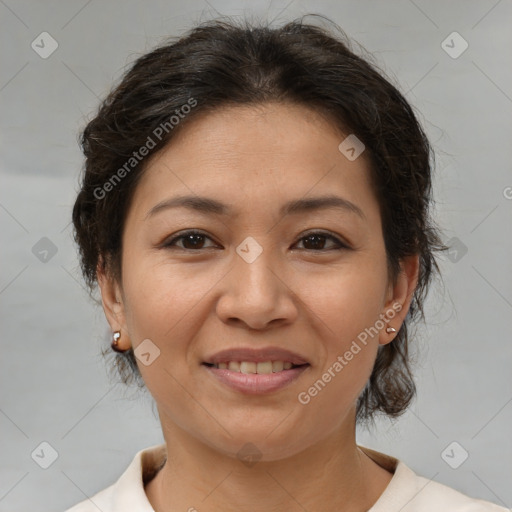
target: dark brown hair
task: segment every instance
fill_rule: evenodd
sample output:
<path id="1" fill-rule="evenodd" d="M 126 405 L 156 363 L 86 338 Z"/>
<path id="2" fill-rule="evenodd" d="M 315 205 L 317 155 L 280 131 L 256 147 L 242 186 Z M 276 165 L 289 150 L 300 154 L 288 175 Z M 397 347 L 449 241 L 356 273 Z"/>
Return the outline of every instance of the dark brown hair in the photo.
<path id="1" fill-rule="evenodd" d="M 423 304 L 434 273 L 440 274 L 433 252 L 446 250 L 430 214 L 434 153 L 410 105 L 373 62 L 372 56 L 357 56 L 349 39 L 336 24 L 337 35 L 323 27 L 304 23 L 303 18 L 273 29 L 269 24 L 215 20 L 201 24 L 180 38 L 176 38 L 138 58 L 119 83 L 102 103 L 96 116 L 86 126 L 81 137 L 85 166 L 73 212 L 73 220 L 83 274 L 91 294 L 95 290 L 97 265 L 102 264 L 110 276 L 120 281 L 123 225 L 135 189 L 144 169 L 145 159 L 137 160 L 143 146 L 150 147 L 152 155 L 167 144 L 180 129 L 200 114 L 226 106 L 264 104 L 268 102 L 292 103 L 308 107 L 327 117 L 345 133 L 355 134 L 365 145 L 365 155 L 369 158 L 371 182 L 379 202 L 390 278 L 395 281 L 400 268 L 400 260 L 409 255 L 420 254 L 419 280 L 406 319 L 393 342 L 380 347 L 370 379 L 358 400 L 357 421 L 372 420 L 377 411 L 396 418 L 408 407 L 416 391 L 410 367 L 408 348 L 410 322 L 424 317 Z M 123 354 L 115 354 L 115 364 L 124 383 L 135 381 L 143 385 L 132 349 Z"/>

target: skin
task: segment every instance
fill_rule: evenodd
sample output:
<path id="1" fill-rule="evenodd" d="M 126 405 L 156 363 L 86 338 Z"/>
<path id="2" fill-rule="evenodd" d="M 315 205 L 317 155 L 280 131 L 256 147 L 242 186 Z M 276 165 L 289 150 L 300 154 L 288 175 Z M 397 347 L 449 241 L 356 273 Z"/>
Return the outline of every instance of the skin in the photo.
<path id="1" fill-rule="evenodd" d="M 355 404 L 371 373 L 379 345 L 390 343 L 396 334 L 385 332 L 388 325 L 399 329 L 407 313 L 418 278 L 418 255 L 405 259 L 395 285 L 389 279 L 378 203 L 370 186 L 366 154 L 350 162 L 337 148 L 345 136 L 327 120 L 302 106 L 269 104 L 258 107 L 229 107 L 193 119 L 168 146 L 148 160 L 146 171 L 136 190 L 123 231 L 122 279 L 119 283 L 97 268 L 105 314 L 113 331 L 121 330 L 120 347 L 126 349 L 150 338 L 161 353 L 148 367 L 137 361 L 144 380 L 156 403 L 169 456 L 164 467 L 146 487 L 146 494 L 156 512 L 185 510 L 216 511 L 312 511 L 329 510 L 366 511 L 376 502 L 393 476 L 358 449 L 355 439 Z M 289 386 L 267 395 L 244 395 L 221 384 L 201 364 L 209 354 L 230 347 L 266 347 L 273 344 L 303 354 L 311 366 Z M 306 406 L 297 401 L 298 394 L 309 389 L 363 331 L 392 309 L 394 303 L 402 308 Z M 160 201 L 180 194 L 212 197 L 233 207 L 235 216 L 218 217 L 182 208 L 165 209 L 146 219 L 148 211 Z M 277 210 L 288 200 L 333 194 L 357 204 L 366 218 L 337 208 L 280 216 Z M 174 235 L 191 227 L 206 233 L 198 248 L 182 238 L 174 248 L 161 246 Z M 250 235 L 264 250 L 254 262 L 248 264 L 235 250 Z M 237 452 L 249 441 L 261 452 L 261 460 L 250 467 L 237 459 Z M 336 243 L 328 238 L 316 245 L 304 236 L 319 231 L 332 233 L 349 247 L 335 251 Z"/>

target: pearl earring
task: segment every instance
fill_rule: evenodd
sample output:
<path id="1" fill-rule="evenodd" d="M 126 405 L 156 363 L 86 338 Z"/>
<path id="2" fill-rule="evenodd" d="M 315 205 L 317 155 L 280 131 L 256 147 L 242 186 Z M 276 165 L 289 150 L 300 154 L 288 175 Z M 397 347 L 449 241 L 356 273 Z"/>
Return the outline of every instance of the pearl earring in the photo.
<path id="1" fill-rule="evenodd" d="M 121 332 L 120 331 L 116 331 L 113 333 L 113 337 L 111 345 L 112 349 L 117 352 L 122 353 L 127 351 L 119 348 L 119 340 L 121 336 Z"/>

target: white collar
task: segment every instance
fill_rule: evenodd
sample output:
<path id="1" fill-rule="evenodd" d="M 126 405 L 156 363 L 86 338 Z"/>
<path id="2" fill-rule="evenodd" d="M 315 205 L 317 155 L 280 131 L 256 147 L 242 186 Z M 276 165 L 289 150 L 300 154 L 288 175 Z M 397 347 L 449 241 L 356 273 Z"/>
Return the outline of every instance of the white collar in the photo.
<path id="1" fill-rule="evenodd" d="M 358 445 L 360 449 L 378 464 L 394 474 L 386 488 L 377 501 L 368 512 L 387 512 L 400 510 L 402 512 L 430 512 L 434 510 L 478 510 L 484 512 L 509 512 L 509 510 L 486 501 L 474 499 L 435 481 L 419 476 L 400 460 L 380 452 Z M 154 476 L 165 460 L 167 454 L 166 443 L 151 446 L 137 452 L 129 466 L 115 483 L 92 498 L 93 503 L 100 503 L 105 506 L 105 512 L 154 512 L 145 492 L 144 485 Z M 80 512 L 91 509 L 78 508 L 76 512 Z"/>

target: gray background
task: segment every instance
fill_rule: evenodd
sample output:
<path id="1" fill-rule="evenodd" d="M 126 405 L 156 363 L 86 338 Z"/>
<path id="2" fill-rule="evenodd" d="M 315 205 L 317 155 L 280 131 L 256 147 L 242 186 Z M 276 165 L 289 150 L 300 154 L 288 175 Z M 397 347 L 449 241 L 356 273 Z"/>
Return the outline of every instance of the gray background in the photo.
<path id="1" fill-rule="evenodd" d="M 427 305 L 428 325 L 420 329 L 416 340 L 418 399 L 399 422 L 379 421 L 375 432 L 358 431 L 358 442 L 401 458 L 417 472 L 470 495 L 512 506 L 511 374 L 512 282 L 510 222 L 511 211 L 512 69 L 510 63 L 512 4 L 510 0 L 454 1 L 252 1 L 70 1 L 0 0 L 1 30 L 1 64 L 0 95 L 2 132 L 1 151 L 0 226 L 2 231 L 0 285 L 1 318 L 0 475 L 0 511 L 63 510 L 117 480 L 138 450 L 163 441 L 150 396 L 140 397 L 109 380 L 99 347 L 109 342 L 104 313 L 87 298 L 78 269 L 69 220 L 82 161 L 76 135 L 103 96 L 129 63 L 168 35 L 179 35 L 199 22 L 222 14 L 267 17 L 279 24 L 311 11 L 327 15 L 369 50 L 416 108 L 437 152 L 435 215 L 455 249 L 441 261 L 446 286 L 433 287 Z M 60 46 L 48 59 L 42 59 L 30 46 L 42 31 L 48 31 Z M 450 57 L 440 44 L 455 30 L 470 44 L 459 58 Z M 42 469 L 30 455 L 45 440 L 59 455 L 49 469 Z M 33 247 L 43 237 L 50 239 L 58 251 L 45 262 Z M 449 453 L 456 463 L 467 450 L 469 458 L 455 470 L 440 455 L 454 440 L 462 446 Z"/>

